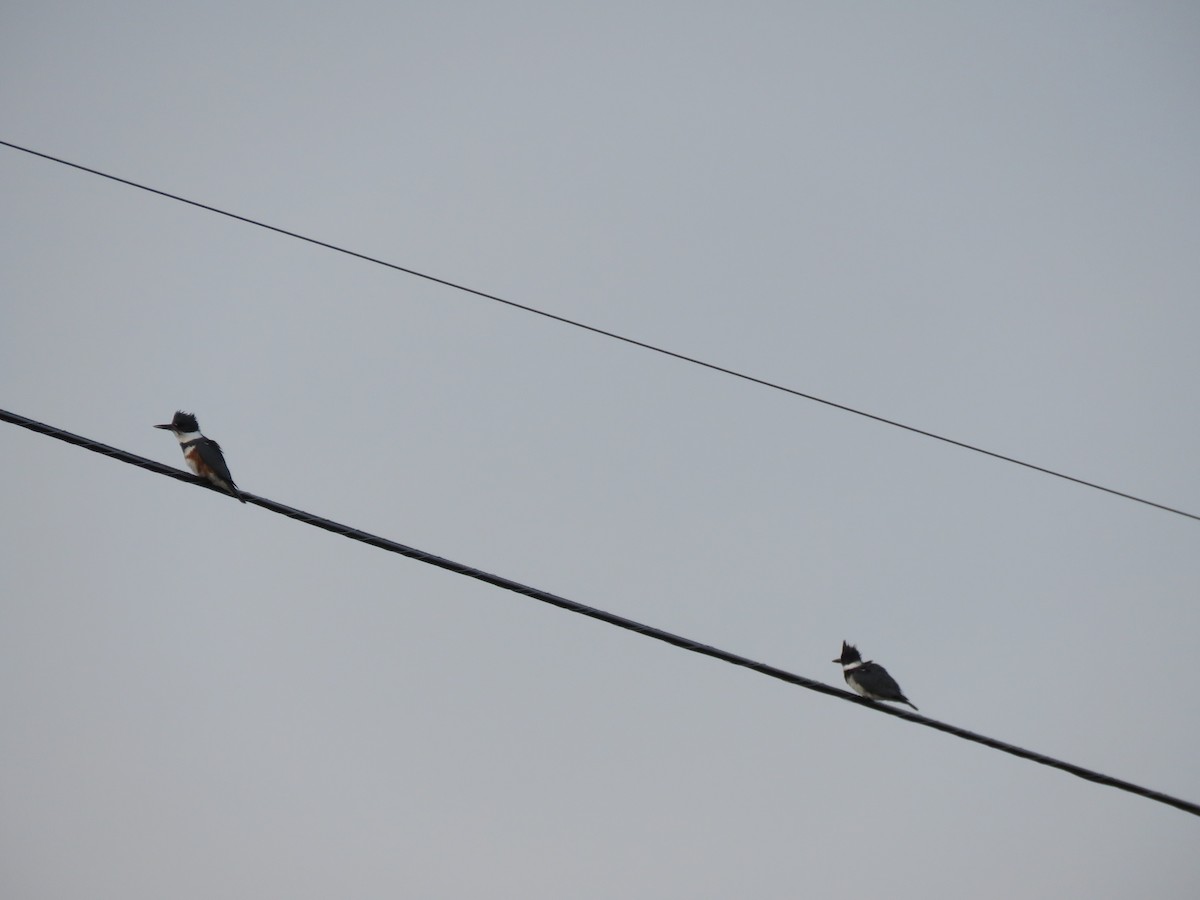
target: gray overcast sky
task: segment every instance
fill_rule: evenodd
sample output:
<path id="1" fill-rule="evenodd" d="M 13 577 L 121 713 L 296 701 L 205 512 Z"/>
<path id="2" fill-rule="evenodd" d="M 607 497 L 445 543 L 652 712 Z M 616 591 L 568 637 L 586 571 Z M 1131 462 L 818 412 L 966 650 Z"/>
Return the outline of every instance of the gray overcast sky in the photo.
<path id="1" fill-rule="evenodd" d="M 1193 511 L 1200 510 L 1197 334 L 1200 329 L 1200 13 L 1193 4 L 199 3 L 8 3 L 0 14 L 0 137 L 796 388 Z M 9 898 L 782 898 L 794 896 L 1192 898 L 1200 894 L 1200 821 L 1178 811 L 653 642 L 7 426 L 0 427 L 0 886 Z M 886 665 L 925 714 L 1199 801 L 1200 709 L 1192 672 L 1200 626 L 1198 524 L 720 375 L 1 148 L 4 241 L 0 241 L 2 407 L 180 466 L 173 439 L 150 426 L 194 409 L 244 489 L 834 684 L 843 637 Z"/>

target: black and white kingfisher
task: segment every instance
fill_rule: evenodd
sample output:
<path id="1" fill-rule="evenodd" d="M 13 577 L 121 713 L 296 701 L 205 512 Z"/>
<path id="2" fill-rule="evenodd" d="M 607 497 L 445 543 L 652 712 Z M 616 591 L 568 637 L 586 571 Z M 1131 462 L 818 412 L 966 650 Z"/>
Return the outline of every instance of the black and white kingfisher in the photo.
<path id="1" fill-rule="evenodd" d="M 204 436 L 201 432 L 196 417 L 190 413 L 177 410 L 170 424 L 160 424 L 153 427 L 171 431 L 179 441 L 185 460 L 193 473 L 234 496 L 241 502 L 245 502 L 232 478 L 218 442 Z"/>
<path id="2" fill-rule="evenodd" d="M 844 677 L 849 686 L 858 694 L 870 700 L 880 700 L 906 704 L 915 710 L 919 709 L 905 697 L 898 684 L 883 667 L 872 661 L 863 661 L 856 647 L 843 641 L 841 656 L 832 662 L 842 664 Z"/>

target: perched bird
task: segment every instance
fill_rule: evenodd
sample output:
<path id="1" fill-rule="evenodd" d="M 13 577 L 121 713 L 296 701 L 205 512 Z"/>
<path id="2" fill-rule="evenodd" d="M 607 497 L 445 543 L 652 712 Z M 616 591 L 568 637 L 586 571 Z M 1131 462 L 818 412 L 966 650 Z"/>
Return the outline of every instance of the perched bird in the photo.
<path id="1" fill-rule="evenodd" d="M 245 503 L 230 473 L 219 444 L 215 441 L 205 437 L 201 432 L 196 418 L 193 414 L 177 411 L 170 424 L 160 424 L 153 427 L 171 431 L 179 442 L 186 461 L 192 472 Z"/>
<path id="2" fill-rule="evenodd" d="M 845 681 L 854 691 L 867 699 L 897 702 L 906 704 L 915 710 L 919 709 L 905 697 L 898 684 L 888 673 L 885 668 L 872 661 L 863 661 L 859 652 L 855 647 L 844 641 L 841 656 L 832 662 L 842 664 Z"/>

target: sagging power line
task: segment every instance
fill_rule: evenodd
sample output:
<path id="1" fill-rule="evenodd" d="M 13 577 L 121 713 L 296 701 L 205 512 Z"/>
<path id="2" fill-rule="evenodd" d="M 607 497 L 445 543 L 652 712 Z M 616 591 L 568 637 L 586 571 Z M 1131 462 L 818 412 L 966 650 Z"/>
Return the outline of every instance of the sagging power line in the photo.
<path id="1" fill-rule="evenodd" d="M 0 140 L 0 145 L 65 166 L 311 244 L 533 314 L 687 363 L 817 403 L 982 455 L 1200 522 L 1200 515 L 1023 460 L 821 397 L 639 340 L 492 294 L 251 218 L 7 141 Z"/>
<path id="2" fill-rule="evenodd" d="M 1068 773 L 1092 782 L 1112 787 L 1200 816 L 1200 804 L 1195 803 L 988 737 L 908 711 L 886 707 L 847 691 L 651 626 L 429 553 L 242 491 L 237 499 L 333 533 L 505 589 L 556 607 L 601 621 L 686 650 L 754 671 L 797 686 L 869 708 L 878 713 L 893 716 Z M 228 496 L 220 487 L 182 471 L 5 410 L 0 410 L 0 419 L 37 433 L 54 438 L 138 467 Z"/>

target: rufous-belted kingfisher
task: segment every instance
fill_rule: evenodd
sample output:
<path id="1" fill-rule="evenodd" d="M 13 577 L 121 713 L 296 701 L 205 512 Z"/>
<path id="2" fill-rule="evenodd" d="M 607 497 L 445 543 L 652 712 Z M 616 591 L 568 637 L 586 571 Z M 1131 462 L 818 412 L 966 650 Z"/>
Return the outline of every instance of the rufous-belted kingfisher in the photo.
<path id="1" fill-rule="evenodd" d="M 245 502 L 232 478 L 220 447 L 216 441 L 206 438 L 201 432 L 196 417 L 190 413 L 177 410 L 170 424 L 160 424 L 153 427 L 171 431 L 179 441 L 185 460 L 193 473 L 236 497 L 241 503 Z"/>
<path id="2" fill-rule="evenodd" d="M 858 694 L 870 700 L 880 700 L 906 704 L 915 710 L 919 709 L 905 697 L 898 684 L 883 667 L 872 661 L 863 661 L 856 647 L 843 641 L 841 656 L 832 662 L 842 664 L 844 677 L 849 686 Z"/>

